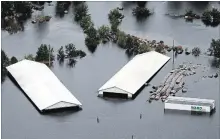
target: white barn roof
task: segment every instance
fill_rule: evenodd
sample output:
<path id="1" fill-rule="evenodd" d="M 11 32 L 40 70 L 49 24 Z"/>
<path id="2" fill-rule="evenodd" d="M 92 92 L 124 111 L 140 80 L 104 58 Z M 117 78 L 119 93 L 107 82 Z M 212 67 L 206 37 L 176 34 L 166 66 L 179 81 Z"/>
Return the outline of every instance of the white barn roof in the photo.
<path id="1" fill-rule="evenodd" d="M 134 95 L 143 85 L 145 83 L 164 65 L 169 61 L 170 57 L 168 57 L 157 52 L 153 51 L 145 53 L 141 54 L 140 54 L 136 56 L 130 61 L 119 71 L 109 80 L 98 90 L 100 95 L 104 92 L 118 93 L 127 94 L 130 96 Z"/>
<path id="2" fill-rule="evenodd" d="M 7 69 L 11 74 L 23 90 L 38 108 L 41 111 L 52 109 L 62 108 L 67 107 L 81 106 L 82 105 L 72 94 L 59 80 L 49 68 L 44 64 L 38 62 L 27 60 L 23 60 L 19 62 L 14 64 L 7 67 Z"/>

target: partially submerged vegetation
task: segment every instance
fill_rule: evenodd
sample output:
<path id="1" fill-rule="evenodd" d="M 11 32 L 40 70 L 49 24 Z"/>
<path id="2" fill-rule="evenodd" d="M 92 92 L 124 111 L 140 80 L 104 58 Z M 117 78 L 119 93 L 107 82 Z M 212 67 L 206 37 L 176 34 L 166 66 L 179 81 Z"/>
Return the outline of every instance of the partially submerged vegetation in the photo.
<path id="1" fill-rule="evenodd" d="M 112 32 L 116 32 L 115 33 L 118 31 L 118 27 L 121 23 L 123 18 L 124 18 L 124 16 L 120 11 L 118 8 L 114 8 L 116 9 L 111 10 L 109 14 L 108 13 L 108 18 L 111 25 L 111 28 Z"/>
<path id="2" fill-rule="evenodd" d="M 50 45 L 42 44 L 41 45 L 38 49 L 36 54 L 35 61 L 41 62 L 43 63 L 47 63 L 51 62 L 51 64 L 54 60 L 54 56 L 53 52 L 55 51 L 53 49 Z"/>
<path id="3" fill-rule="evenodd" d="M 192 21 L 194 19 L 200 19 L 200 16 L 196 14 L 191 10 L 186 10 L 186 14 L 185 12 L 184 17 L 186 20 L 187 21 Z"/>
<path id="4" fill-rule="evenodd" d="M 57 1 L 56 6 L 56 15 L 60 15 L 58 16 L 63 17 L 65 13 L 66 14 L 67 14 L 70 6 L 71 4 L 71 2 L 69 1 Z"/>
<path id="5" fill-rule="evenodd" d="M 9 58 L 6 53 L 2 50 L 1 51 L 1 82 L 3 82 L 4 81 L 7 74 L 7 70 L 6 67 L 12 64 L 14 64 L 18 62 L 17 58 L 13 56 L 14 57 Z"/>
<path id="6" fill-rule="evenodd" d="M 201 52 L 200 48 L 198 47 L 194 47 L 192 50 L 192 55 L 197 56 L 199 56 Z"/>
<path id="7" fill-rule="evenodd" d="M 58 59 L 61 64 L 62 61 L 63 63 L 65 59 L 68 59 L 68 65 L 72 66 L 75 65 L 76 61 L 77 63 L 76 58 L 80 57 L 78 58 L 82 58 L 86 56 L 86 53 L 84 51 L 80 50 L 78 50 L 76 49 L 74 44 L 70 43 L 70 44 L 65 45 L 65 51 L 63 46 L 62 45 L 58 51 L 57 57 L 57 61 Z"/>
<path id="8" fill-rule="evenodd" d="M 4 1 L 3 0 L 1 8 L 2 18 L 1 16 L 2 22 L 1 20 L 2 26 L 1 24 L 2 29 L 7 31 L 11 34 L 15 33 L 19 31 L 23 31 L 24 29 L 23 25 L 24 21 L 31 17 L 32 10 L 32 6 L 30 2 L 18 1 L 12 2 L 14 1 Z"/>
<path id="9" fill-rule="evenodd" d="M 220 11 L 217 10 L 219 9 L 214 8 L 211 10 L 207 10 L 203 13 L 201 18 L 202 18 L 203 23 L 208 26 L 209 26 L 209 25 L 214 27 L 219 25 L 220 23 Z"/>
<path id="10" fill-rule="evenodd" d="M 89 51 L 93 53 L 96 49 L 98 45 L 100 42 L 100 40 L 98 32 L 95 28 L 93 22 L 91 21 L 91 17 L 88 13 L 88 7 L 86 3 L 84 2 L 80 3 L 77 3 L 73 4 L 74 8 L 74 20 L 78 23 L 79 23 L 83 30 L 86 35 L 85 42 L 86 46 L 88 47 Z"/>
<path id="11" fill-rule="evenodd" d="M 134 8 L 132 14 L 139 20 L 145 19 L 151 15 L 152 14 L 148 8 L 144 7 L 136 6 L 138 7 Z"/>
<path id="12" fill-rule="evenodd" d="M 33 10 L 42 10 L 44 7 L 44 3 L 46 2 L 41 2 L 35 1 L 31 2 L 25 1 L 3 1 L 2 4 L 1 11 L 2 15 L 1 19 L 2 19 L 1 23 L 2 23 L 1 27 L 2 29 L 7 31 L 11 34 L 16 33 L 19 31 L 23 31 L 24 29 L 24 25 L 23 25 L 27 19 L 31 18 L 31 16 L 33 12 Z M 47 20 L 51 18 L 46 17 L 42 18 L 41 17 L 41 21 L 49 21 Z M 47 2 L 50 3 L 50 1 Z"/>
<path id="13" fill-rule="evenodd" d="M 210 55 L 216 57 L 216 58 L 220 58 L 220 39 L 216 40 L 212 39 L 212 40 L 209 51 L 210 51 Z"/>
<path id="14" fill-rule="evenodd" d="M 98 33 L 103 44 L 104 43 L 108 43 L 106 42 L 110 41 L 111 37 L 111 29 L 107 26 L 103 25 L 98 29 Z"/>

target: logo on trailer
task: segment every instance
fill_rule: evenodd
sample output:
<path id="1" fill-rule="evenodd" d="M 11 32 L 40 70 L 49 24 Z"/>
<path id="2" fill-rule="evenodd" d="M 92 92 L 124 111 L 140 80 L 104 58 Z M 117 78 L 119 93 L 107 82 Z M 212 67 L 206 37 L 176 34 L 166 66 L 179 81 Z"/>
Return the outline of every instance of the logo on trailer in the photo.
<path id="1" fill-rule="evenodd" d="M 198 106 L 191 106 L 192 111 L 193 110 L 200 111 L 202 110 L 202 107 Z"/>

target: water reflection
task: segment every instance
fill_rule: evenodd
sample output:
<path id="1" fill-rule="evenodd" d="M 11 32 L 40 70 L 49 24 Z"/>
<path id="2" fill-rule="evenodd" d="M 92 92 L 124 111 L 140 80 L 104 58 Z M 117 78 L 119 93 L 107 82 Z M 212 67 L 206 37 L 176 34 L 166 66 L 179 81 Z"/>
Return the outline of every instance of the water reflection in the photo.
<path id="1" fill-rule="evenodd" d="M 122 6 L 125 10 L 132 9 L 130 8 L 137 4 L 134 3 L 136 2 L 130 1 L 123 1 L 121 5 L 122 5 Z"/>
<path id="2" fill-rule="evenodd" d="M 203 24 L 207 26 L 206 27 L 210 26 L 213 27 L 217 27 L 220 23 L 216 22 L 212 22 L 204 20 L 202 20 Z"/>
<path id="3" fill-rule="evenodd" d="M 88 50 L 92 53 L 94 53 L 96 51 L 97 47 L 98 46 L 88 46 L 86 45 Z"/>
<path id="4" fill-rule="evenodd" d="M 67 2 L 63 1 L 57 1 L 56 3 L 55 10 L 56 14 L 54 15 L 61 17 L 59 18 L 63 18 L 66 13 L 67 15 L 67 13 L 69 10 L 71 3 L 72 2 L 65 1 Z"/>
<path id="5" fill-rule="evenodd" d="M 188 1 L 187 4 L 193 9 L 197 11 L 203 11 L 208 7 L 209 3 L 208 1 Z"/>
<path id="6" fill-rule="evenodd" d="M 67 65 L 72 68 L 73 67 L 74 67 L 77 62 L 75 59 L 71 58 L 69 58 Z"/>
<path id="7" fill-rule="evenodd" d="M 179 1 L 171 1 L 167 2 L 167 9 L 173 11 L 179 11 L 182 7 L 183 2 Z"/>

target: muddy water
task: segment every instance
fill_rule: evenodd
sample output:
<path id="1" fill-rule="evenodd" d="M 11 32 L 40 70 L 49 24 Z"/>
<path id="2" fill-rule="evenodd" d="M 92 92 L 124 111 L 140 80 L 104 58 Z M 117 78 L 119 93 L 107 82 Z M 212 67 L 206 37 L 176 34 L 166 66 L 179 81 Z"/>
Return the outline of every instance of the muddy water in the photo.
<path id="1" fill-rule="evenodd" d="M 2 47 L 7 53 L 9 57 L 13 55 L 21 59 L 26 54 L 30 53 L 35 54 L 38 47 L 43 43 L 50 44 L 56 50 L 62 45 L 69 43 L 74 43 L 77 49 L 81 49 L 88 53 L 86 57 L 78 61 L 74 68 L 67 67 L 66 65 L 60 65 L 56 61 L 52 70 L 65 85 L 83 104 L 83 110 L 78 112 L 69 112 L 47 115 L 41 115 L 38 112 L 12 82 L 8 78 L 2 85 L 2 139 L 9 139 L 13 138 L 22 139 L 41 139 L 45 138 L 50 139 L 71 138 L 86 139 L 90 138 L 103 139 L 101 138 L 112 139 L 131 138 L 134 134 L 134 138 L 167 139 L 184 139 L 188 138 L 199 139 L 219 139 L 219 79 L 201 79 L 202 76 L 212 74 L 218 72 L 216 68 L 210 66 L 212 58 L 203 56 L 196 58 L 192 56 L 179 55 L 175 60 L 175 67 L 184 62 L 189 62 L 202 64 L 208 66 L 207 70 L 205 73 L 198 71 L 195 76 L 186 77 L 186 84 L 188 91 L 186 94 L 178 93 L 178 96 L 182 96 L 197 97 L 215 99 L 217 108 L 216 113 L 211 116 L 199 116 L 171 113 L 164 113 L 163 109 L 164 105 L 159 101 L 150 104 L 146 102 L 149 96 L 150 87 L 145 88 L 137 97 L 135 100 L 128 101 L 116 100 L 105 100 L 97 97 L 97 90 L 125 64 L 129 61 L 124 51 L 113 44 L 100 45 L 97 49 L 95 53 L 91 54 L 84 45 L 84 35 L 80 27 L 73 21 L 73 17 L 71 11 L 63 18 L 53 17 L 49 23 L 40 26 L 31 24 L 30 21 L 25 25 L 25 31 L 12 35 L 2 31 Z M 154 15 L 144 22 L 137 22 L 131 13 L 132 5 L 124 4 L 126 6 L 123 12 L 125 16 L 120 28 L 126 32 L 147 38 L 159 40 L 164 40 L 165 43 L 171 45 L 174 39 L 176 45 L 182 45 L 191 48 L 198 46 L 205 51 L 209 46 L 212 38 L 218 38 L 218 28 L 205 27 L 202 22 L 198 21 L 191 23 L 187 23 L 182 19 L 172 19 L 164 15 L 166 12 L 175 13 L 180 13 L 184 12 L 186 8 L 192 8 L 199 13 L 212 5 L 219 6 L 217 3 L 209 3 L 169 2 L 148 2 L 147 6 L 155 11 Z M 123 4 L 119 2 L 88 2 L 89 9 L 92 19 L 97 27 L 108 23 L 108 11 Z M 150 84 L 158 84 L 163 78 L 172 68 L 172 59 L 155 77 Z M 53 5 L 45 8 L 42 14 L 49 14 L 55 16 Z M 95 122 L 97 117 L 99 117 L 100 123 Z M 142 119 L 138 118 L 142 113 Z M 173 56 L 169 52 L 168 56 Z"/>

